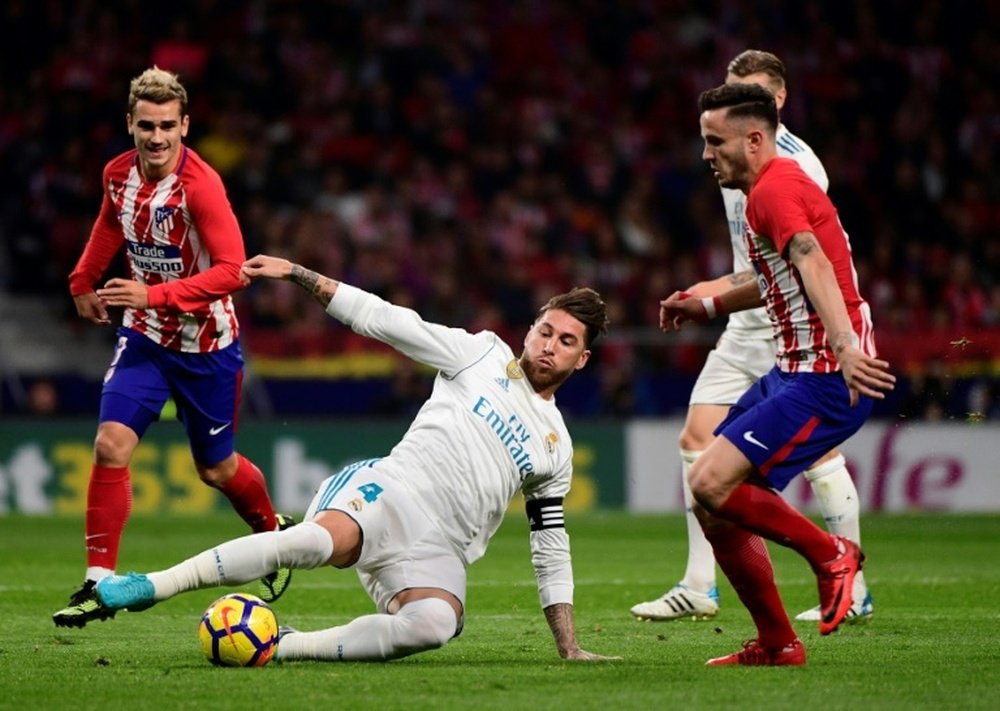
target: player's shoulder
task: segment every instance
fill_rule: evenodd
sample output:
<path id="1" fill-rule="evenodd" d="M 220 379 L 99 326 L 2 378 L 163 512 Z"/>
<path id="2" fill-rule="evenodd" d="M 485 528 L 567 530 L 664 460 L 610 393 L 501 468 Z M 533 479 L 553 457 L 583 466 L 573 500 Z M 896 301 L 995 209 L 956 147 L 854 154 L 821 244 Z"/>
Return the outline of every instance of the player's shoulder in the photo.
<path id="1" fill-rule="evenodd" d="M 790 158 L 779 156 L 768 161 L 760 173 L 757 180 L 753 185 L 752 192 L 759 195 L 783 188 L 790 183 L 795 183 L 802 177 L 806 177 L 804 172 L 797 162 Z"/>
<path id="2" fill-rule="evenodd" d="M 509 362 L 515 361 L 512 350 L 496 333 L 486 330 L 473 333 L 460 328 L 449 328 L 451 348 L 456 359 L 456 368 L 447 378 L 452 379 L 462 375 L 473 377 L 494 377 L 498 372 L 502 371 Z"/>
<path id="3" fill-rule="evenodd" d="M 751 189 L 748 199 L 748 214 L 760 208 L 762 204 L 770 204 L 773 200 L 785 201 L 789 199 L 798 199 L 811 189 L 817 189 L 816 184 L 803 170 L 796 161 L 790 158 L 778 156 L 770 160 L 764 167 Z"/>
<path id="4" fill-rule="evenodd" d="M 514 358 L 513 351 L 511 347 L 495 332 L 488 330 L 485 330 L 474 333 L 468 333 L 471 339 L 481 345 L 484 350 L 484 358 L 488 358 L 492 360 L 507 362 Z"/>
<path id="5" fill-rule="evenodd" d="M 104 171 L 104 176 L 118 176 L 128 173 L 136 163 L 137 154 L 137 150 L 133 148 L 125 151 L 112 158 L 105 164 Z"/>
<path id="6" fill-rule="evenodd" d="M 213 167 L 192 148 L 184 146 L 176 173 L 181 180 L 208 184 L 221 187 L 223 183 L 221 177 Z"/>

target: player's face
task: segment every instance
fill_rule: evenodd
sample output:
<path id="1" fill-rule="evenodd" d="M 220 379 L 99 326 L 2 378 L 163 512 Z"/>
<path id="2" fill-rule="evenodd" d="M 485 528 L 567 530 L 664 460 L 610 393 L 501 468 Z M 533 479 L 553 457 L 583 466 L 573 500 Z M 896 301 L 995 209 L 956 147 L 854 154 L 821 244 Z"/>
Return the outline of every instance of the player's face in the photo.
<path id="1" fill-rule="evenodd" d="M 188 134 L 189 116 L 181 116 L 181 105 L 179 100 L 174 100 L 161 104 L 139 99 L 136 103 L 134 113 L 128 115 L 128 132 L 132 135 L 139 154 L 140 164 L 145 178 L 149 180 L 158 180 L 168 175 L 176 166 L 182 145 L 182 139 Z"/>
<path id="2" fill-rule="evenodd" d="M 704 140 L 703 158 L 712 168 L 721 187 L 739 189 L 747 193 L 750 186 L 750 171 L 746 153 L 747 139 L 746 133 L 740 130 L 742 122 L 726 119 L 727 110 L 723 108 L 703 112 L 700 119 L 701 133 Z"/>
<path id="3" fill-rule="evenodd" d="M 550 309 L 533 324 L 524 341 L 524 349 L 520 359 L 521 368 L 536 391 L 544 397 L 551 397 L 560 384 L 574 372 L 584 366 L 589 358 L 591 352 L 585 348 L 585 336 L 586 328 L 583 323 L 566 312 L 559 309 Z"/>

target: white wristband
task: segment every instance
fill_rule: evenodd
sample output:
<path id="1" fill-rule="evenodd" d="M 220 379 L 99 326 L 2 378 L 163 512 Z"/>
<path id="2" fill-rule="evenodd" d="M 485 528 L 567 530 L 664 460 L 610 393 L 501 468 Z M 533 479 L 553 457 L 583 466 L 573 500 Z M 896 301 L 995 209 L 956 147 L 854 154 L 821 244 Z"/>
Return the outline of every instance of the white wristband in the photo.
<path id="1" fill-rule="evenodd" d="M 718 314 L 717 302 L 718 297 L 705 297 L 701 300 L 704 308 L 709 319 L 714 319 Z"/>

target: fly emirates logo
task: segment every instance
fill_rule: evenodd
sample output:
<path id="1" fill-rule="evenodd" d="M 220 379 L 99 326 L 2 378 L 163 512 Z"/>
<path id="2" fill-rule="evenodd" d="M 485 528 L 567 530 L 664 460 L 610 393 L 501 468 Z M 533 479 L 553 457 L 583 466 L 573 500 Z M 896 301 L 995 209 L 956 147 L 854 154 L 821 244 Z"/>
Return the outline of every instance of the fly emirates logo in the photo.
<path id="1" fill-rule="evenodd" d="M 526 444 L 532 437 L 515 413 L 506 418 L 495 409 L 490 401 L 481 395 L 472 408 L 473 413 L 484 420 L 495 433 L 509 453 L 518 469 L 519 476 L 522 480 L 533 473 L 534 467 L 529 453 L 526 448 Z"/>

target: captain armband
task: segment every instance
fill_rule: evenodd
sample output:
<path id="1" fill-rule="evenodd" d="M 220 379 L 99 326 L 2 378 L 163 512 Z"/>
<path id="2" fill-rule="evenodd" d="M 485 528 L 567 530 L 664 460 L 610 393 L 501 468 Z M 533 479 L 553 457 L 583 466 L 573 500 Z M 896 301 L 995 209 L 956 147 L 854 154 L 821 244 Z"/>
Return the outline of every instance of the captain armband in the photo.
<path id="1" fill-rule="evenodd" d="M 526 500 L 526 512 L 532 532 L 545 529 L 564 528 L 563 497 L 557 498 L 547 498 L 530 500 Z"/>

